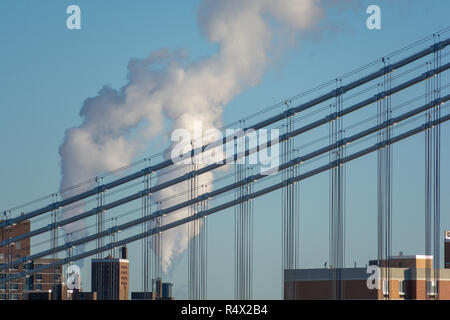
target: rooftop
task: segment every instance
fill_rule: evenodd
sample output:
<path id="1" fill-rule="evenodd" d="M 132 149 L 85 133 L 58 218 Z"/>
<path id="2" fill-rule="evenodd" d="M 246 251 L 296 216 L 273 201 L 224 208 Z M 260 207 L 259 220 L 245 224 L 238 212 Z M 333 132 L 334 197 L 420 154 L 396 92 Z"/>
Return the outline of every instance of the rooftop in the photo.
<path id="1" fill-rule="evenodd" d="M 399 255 L 397 256 L 391 256 L 390 259 L 414 259 L 418 260 L 423 259 L 433 259 L 433 256 L 431 255 Z"/>
<path id="2" fill-rule="evenodd" d="M 98 259 L 92 259 L 92 262 L 117 262 L 129 263 L 129 260 L 125 259 L 117 258 L 115 258 L 110 255 L 104 258 Z"/>

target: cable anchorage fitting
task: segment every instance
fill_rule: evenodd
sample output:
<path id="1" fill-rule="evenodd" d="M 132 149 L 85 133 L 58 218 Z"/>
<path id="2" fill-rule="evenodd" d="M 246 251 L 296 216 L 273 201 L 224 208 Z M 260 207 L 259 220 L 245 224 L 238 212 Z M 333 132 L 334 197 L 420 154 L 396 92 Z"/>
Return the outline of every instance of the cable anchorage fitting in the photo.
<path id="1" fill-rule="evenodd" d="M 342 162 L 343 164 L 342 159 L 336 159 L 336 160 L 332 162 L 332 166 L 335 167 L 339 167 L 341 164 Z"/>
<path id="2" fill-rule="evenodd" d="M 295 183 L 295 178 L 293 177 L 289 178 L 286 180 L 286 186 L 290 185 L 294 183 Z"/>
<path id="3" fill-rule="evenodd" d="M 199 196 L 199 200 L 202 201 L 206 200 L 210 197 L 210 193 L 205 193 Z"/>
<path id="4" fill-rule="evenodd" d="M 59 223 L 50 223 L 52 224 L 48 224 L 47 228 L 50 230 L 55 229 L 57 228 L 58 224 Z"/>
<path id="5" fill-rule="evenodd" d="M 333 112 L 335 113 L 331 113 L 328 117 L 329 121 L 333 121 L 337 119 L 339 115 L 338 116 L 338 112 Z"/>
<path id="6" fill-rule="evenodd" d="M 337 97 L 345 93 L 345 91 L 344 87 L 341 86 L 341 87 L 335 89 L 334 92 L 335 97 Z"/>
<path id="7" fill-rule="evenodd" d="M 56 210 L 60 208 L 60 202 L 55 202 L 51 204 L 50 203 L 49 207 L 51 210 L 52 211 Z"/>
<path id="8" fill-rule="evenodd" d="M 382 92 L 375 94 L 374 97 L 375 97 L 377 101 L 384 99 L 387 95 L 387 91 L 382 91 Z"/>
<path id="9" fill-rule="evenodd" d="M 116 226 L 114 226 L 110 228 L 110 234 L 113 234 L 118 232 L 119 230 L 120 229 Z"/>
<path id="10" fill-rule="evenodd" d="M 164 211 L 165 210 L 161 209 L 156 211 L 152 214 L 156 216 L 154 217 L 159 217 L 164 215 Z"/>
<path id="11" fill-rule="evenodd" d="M 96 189 L 97 193 L 102 193 L 106 191 L 106 186 L 104 185 L 99 185 Z"/>
<path id="12" fill-rule="evenodd" d="M 283 112 L 283 114 L 287 117 L 289 117 L 295 115 L 295 113 L 293 109 L 294 108 L 290 108 Z"/>
<path id="13" fill-rule="evenodd" d="M 394 71 L 394 67 L 392 65 L 388 65 L 388 66 L 383 67 L 383 71 L 385 74 L 390 73 L 393 71 Z"/>
<path id="14" fill-rule="evenodd" d="M 153 171 L 153 167 L 149 166 L 150 167 L 147 167 L 143 169 L 144 175 L 148 175 L 152 173 Z"/>
<path id="15" fill-rule="evenodd" d="M 388 143 L 384 140 L 376 144 L 378 147 L 384 148 L 387 144 Z"/>
<path id="16" fill-rule="evenodd" d="M 246 177 L 246 181 L 247 185 L 249 183 L 251 183 L 255 181 L 255 177 L 256 176 L 253 175 L 249 176 L 247 179 Z"/>
<path id="17" fill-rule="evenodd" d="M 288 139 L 289 137 L 289 133 L 285 133 L 280 136 L 280 141 L 283 141 Z M 272 142 L 271 140 L 270 143 Z"/>
<path id="18" fill-rule="evenodd" d="M 439 50 L 443 49 L 444 46 L 442 42 L 443 41 L 436 43 L 431 46 L 433 50 L 433 52 L 435 52 Z"/>
<path id="19" fill-rule="evenodd" d="M 344 146 L 347 145 L 348 141 L 348 139 L 346 138 L 344 138 L 340 140 L 336 143 L 340 146 Z"/>

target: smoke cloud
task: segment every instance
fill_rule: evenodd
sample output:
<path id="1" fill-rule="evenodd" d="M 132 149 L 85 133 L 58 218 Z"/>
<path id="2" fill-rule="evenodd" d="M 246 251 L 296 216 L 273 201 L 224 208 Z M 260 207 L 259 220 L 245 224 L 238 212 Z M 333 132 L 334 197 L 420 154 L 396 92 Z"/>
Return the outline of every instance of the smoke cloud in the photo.
<path id="1" fill-rule="evenodd" d="M 128 65 L 128 82 L 119 90 L 104 86 L 96 96 L 85 100 L 80 112 L 83 121 L 79 127 L 68 129 L 59 151 L 61 158 L 61 190 L 105 172 L 129 164 L 133 158 L 148 148 L 149 142 L 169 129 L 180 128 L 192 130 L 194 121 L 202 121 L 204 129 L 221 127 L 221 118 L 224 107 L 237 95 L 247 88 L 258 85 L 268 66 L 275 36 L 293 39 L 300 33 L 310 30 L 324 15 L 316 0 L 233 0 L 221 1 L 203 0 L 198 11 L 198 22 L 201 32 L 210 42 L 218 45 L 217 53 L 205 59 L 190 61 L 186 52 L 163 50 L 152 52 L 146 59 L 131 59 Z M 163 233 L 163 271 L 168 272 L 174 258 L 188 248 L 188 226 L 181 226 Z M 158 202 L 187 191 L 188 183 L 182 183 L 154 194 L 154 200 Z M 158 184 L 188 171 L 185 167 L 172 174 L 169 167 L 158 175 Z M 213 174 L 209 173 L 199 176 L 199 185 L 205 185 L 203 192 L 211 191 Z M 187 210 L 181 210 L 163 218 L 165 223 L 187 216 Z M 64 227 L 67 234 L 83 227 L 85 223 L 81 221 Z M 180 197 L 160 204 L 161 208 L 183 201 L 188 197 Z M 64 218 L 79 213 L 80 209 L 63 212 Z M 75 238 L 83 237 L 87 232 L 79 232 Z M 165 128 L 168 119 L 173 128 Z M 64 197 L 72 196 L 71 192 L 65 192 Z"/>

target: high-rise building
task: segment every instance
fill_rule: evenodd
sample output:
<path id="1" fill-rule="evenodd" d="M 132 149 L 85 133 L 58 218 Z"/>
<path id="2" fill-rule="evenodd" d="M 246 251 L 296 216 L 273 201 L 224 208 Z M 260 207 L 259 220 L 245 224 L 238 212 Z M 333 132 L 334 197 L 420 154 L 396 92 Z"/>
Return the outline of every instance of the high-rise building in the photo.
<path id="1" fill-rule="evenodd" d="M 129 286 L 129 261 L 126 259 L 113 258 L 112 256 L 108 256 L 103 259 L 93 259 L 91 266 L 91 282 L 92 292 L 96 292 L 98 300 L 128 300 Z"/>

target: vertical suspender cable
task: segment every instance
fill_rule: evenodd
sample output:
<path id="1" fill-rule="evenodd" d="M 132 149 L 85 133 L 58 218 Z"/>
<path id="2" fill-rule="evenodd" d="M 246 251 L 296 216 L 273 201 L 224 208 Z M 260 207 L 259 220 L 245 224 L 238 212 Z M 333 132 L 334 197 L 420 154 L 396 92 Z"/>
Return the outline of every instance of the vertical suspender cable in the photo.
<path id="1" fill-rule="evenodd" d="M 438 298 L 439 291 L 440 255 L 440 133 L 440 124 L 436 124 L 433 129 L 434 139 L 434 200 L 434 255 L 433 259 L 434 271 L 434 296 Z M 439 34 L 435 39 L 434 68 L 438 70 L 441 66 L 441 51 L 438 45 L 440 38 Z M 440 99 L 441 81 L 441 76 L 439 72 L 438 74 L 434 75 L 433 92 L 433 99 Z M 434 122 L 441 118 L 441 108 L 439 103 L 434 109 Z"/>
<path id="2" fill-rule="evenodd" d="M 334 107 L 330 111 L 330 116 L 332 120 L 330 123 L 330 144 L 336 144 L 334 150 L 330 151 L 330 161 L 334 161 L 335 165 L 330 170 L 330 202 L 329 206 L 330 210 L 329 227 L 330 233 L 329 237 L 330 241 L 329 247 L 330 255 L 329 257 L 331 270 L 331 299 L 343 299 L 342 270 L 344 263 L 344 251 L 343 247 L 344 243 L 344 218 L 343 193 L 344 189 L 343 178 L 343 165 L 339 162 L 343 155 L 343 147 L 339 145 L 339 141 L 343 139 L 343 117 L 340 116 L 343 104 L 342 79 L 336 79 L 336 91 Z"/>
<path id="3" fill-rule="evenodd" d="M 433 119 L 433 110 L 428 110 L 425 114 L 425 123 L 427 124 L 425 133 L 425 254 L 429 257 L 432 253 L 431 243 L 432 217 L 432 168 L 432 144 L 431 140 L 432 136 L 430 125 Z M 433 98 L 431 89 L 432 81 L 430 78 L 425 81 L 425 95 L 427 105 Z M 430 291 L 429 284 L 431 280 L 431 267 L 427 263 L 425 275 L 426 281 L 426 293 Z M 428 73 L 432 66 L 427 62 L 426 64 Z M 425 296 L 428 300 L 428 295 Z"/>

